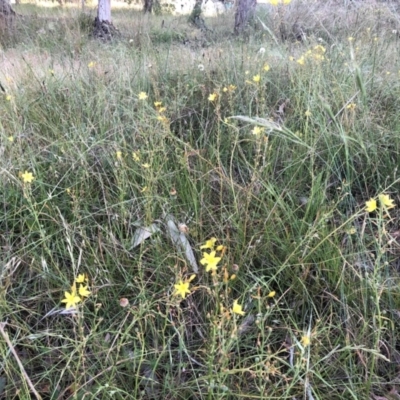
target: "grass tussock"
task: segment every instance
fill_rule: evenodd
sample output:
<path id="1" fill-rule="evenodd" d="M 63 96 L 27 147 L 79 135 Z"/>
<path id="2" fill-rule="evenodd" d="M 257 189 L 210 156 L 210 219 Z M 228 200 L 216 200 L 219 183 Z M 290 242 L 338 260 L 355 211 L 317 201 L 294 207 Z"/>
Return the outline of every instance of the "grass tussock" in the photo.
<path id="1" fill-rule="evenodd" d="M 196 31 L 184 17 L 141 15 L 129 9 L 113 10 L 114 23 L 122 35 L 111 44 L 89 39 L 91 14 L 80 14 L 74 9 L 46 9 L 29 5 L 16 6 L 16 12 L 26 15 L 1 31 L 0 81 L 5 91 L 0 94 L 0 323 L 0 397 L 10 399 L 223 399 L 381 399 L 398 397 L 399 344 L 399 202 L 400 100 L 397 15 L 393 3 L 351 2 L 294 2 L 287 6 L 260 8 L 257 21 L 239 38 L 233 37 L 233 14 L 206 20 L 208 31 Z"/>

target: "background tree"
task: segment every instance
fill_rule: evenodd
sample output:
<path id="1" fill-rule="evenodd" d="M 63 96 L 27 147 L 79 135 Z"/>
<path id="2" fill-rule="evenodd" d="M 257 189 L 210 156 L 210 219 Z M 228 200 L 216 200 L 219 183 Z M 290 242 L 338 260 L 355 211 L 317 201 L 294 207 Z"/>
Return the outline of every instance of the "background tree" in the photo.
<path id="1" fill-rule="evenodd" d="M 153 4 L 153 0 L 144 0 L 144 13 L 150 13 L 152 12 Z"/>
<path id="2" fill-rule="evenodd" d="M 197 27 L 201 29 L 206 29 L 205 22 L 201 17 L 202 10 L 203 0 L 196 0 L 192 11 L 189 17 L 189 22 L 193 24 Z"/>
<path id="3" fill-rule="evenodd" d="M 235 23 L 234 30 L 235 34 L 239 34 L 245 27 L 248 23 L 254 16 L 256 4 L 256 0 L 238 0 L 235 16 Z"/>
<path id="4" fill-rule="evenodd" d="M 8 0 L 0 0 L 0 16 L 7 17 L 14 16 L 15 14 L 15 13 L 10 4 Z"/>
<path id="5" fill-rule="evenodd" d="M 94 23 L 94 36 L 101 39 L 106 40 L 110 40 L 114 36 L 118 35 L 118 31 L 113 25 L 111 21 L 111 0 L 98 0 L 98 5 L 97 16 Z"/>

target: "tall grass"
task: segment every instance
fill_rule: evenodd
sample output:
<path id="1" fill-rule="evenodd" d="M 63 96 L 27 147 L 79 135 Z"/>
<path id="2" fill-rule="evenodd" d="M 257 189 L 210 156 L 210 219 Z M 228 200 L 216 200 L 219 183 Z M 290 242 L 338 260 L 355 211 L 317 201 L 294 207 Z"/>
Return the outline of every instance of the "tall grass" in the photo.
<path id="1" fill-rule="evenodd" d="M 7 90 L 0 98 L 0 236 L 1 250 L 0 332 L 4 340 L 0 341 L 0 394 L 5 399 L 87 399 L 374 399 L 397 396 L 399 308 L 399 98 L 399 59 L 395 56 L 398 43 L 395 9 L 389 4 L 294 3 L 286 8 L 260 10 L 260 21 L 240 38 L 232 37 L 233 18 L 230 14 L 207 20 L 208 32 L 194 31 L 183 17 L 143 16 L 128 10 L 114 11 L 114 21 L 122 37 L 110 44 L 89 39 L 90 17 L 65 10 L 55 18 L 55 11 L 22 20 L 1 35 L 0 81 Z M 70 310 L 61 302 L 79 275 L 84 273 L 90 294 Z M 179 227 L 182 240 L 192 249 L 200 271 L 190 280 L 194 266 L 171 235 L 171 223 Z M 211 238 L 216 237 L 217 270 L 208 273 L 202 260 L 215 248 L 200 248 Z M 282 41 L 282 27 L 291 32 L 295 23 L 301 24 L 305 35 L 300 43 L 290 33 Z M 377 199 L 376 211 L 366 212 L 366 201 Z M 176 286 L 187 283 L 188 293 L 183 300 Z M 382 194 L 387 194 L 397 207 L 385 206 Z M 16 11 L 27 14 L 28 5 L 21 5 Z"/>

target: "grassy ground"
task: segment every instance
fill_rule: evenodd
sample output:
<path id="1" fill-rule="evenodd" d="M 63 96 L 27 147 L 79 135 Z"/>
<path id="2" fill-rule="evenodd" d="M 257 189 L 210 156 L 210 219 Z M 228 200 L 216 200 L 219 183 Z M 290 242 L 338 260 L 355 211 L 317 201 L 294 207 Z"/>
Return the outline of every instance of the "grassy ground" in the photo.
<path id="1" fill-rule="evenodd" d="M 392 4 L 309 2 L 298 1 L 284 8 L 263 8 L 256 26 L 234 39 L 232 14 L 205 20 L 210 30 L 202 33 L 189 26 L 185 17 L 142 16 L 129 9 L 113 10 L 114 23 L 121 31 L 121 39 L 103 44 L 88 37 L 92 17 L 74 10 L 22 5 L 16 11 L 29 16 L 1 33 L 0 81 L 7 91 L 0 95 L 0 355 L 0 397 L 7 399 L 358 399 L 398 399 L 400 355 L 399 217 L 400 75 L 398 20 Z M 300 29 L 306 35 L 301 42 L 294 40 Z"/>

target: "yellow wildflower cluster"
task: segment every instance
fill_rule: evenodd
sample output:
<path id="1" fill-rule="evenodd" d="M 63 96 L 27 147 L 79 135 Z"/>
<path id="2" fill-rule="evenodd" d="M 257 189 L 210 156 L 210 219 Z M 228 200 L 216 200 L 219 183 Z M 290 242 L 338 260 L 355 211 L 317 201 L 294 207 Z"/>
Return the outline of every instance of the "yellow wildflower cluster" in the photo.
<path id="1" fill-rule="evenodd" d="M 88 277 L 84 274 L 80 274 L 75 280 L 71 288 L 70 292 L 65 291 L 65 298 L 60 302 L 65 303 L 66 309 L 73 308 L 80 302 L 84 300 L 84 298 L 88 297 L 91 293 L 88 288 Z M 78 284 L 78 289 L 77 287 Z"/>
<path id="2" fill-rule="evenodd" d="M 226 93 L 226 92 L 231 93 L 235 91 L 237 87 L 234 85 L 230 84 L 230 85 L 223 88 L 222 91 Z"/>
<path id="3" fill-rule="evenodd" d="M 162 102 L 161 101 L 158 101 L 154 102 L 154 105 L 158 113 L 161 114 L 165 112 L 166 111 L 166 107 L 164 106 L 162 106 Z"/>
<path id="4" fill-rule="evenodd" d="M 162 103 L 161 101 L 157 101 L 153 103 L 158 113 L 157 120 L 158 120 L 164 124 L 169 124 L 169 120 L 164 114 L 165 110 L 166 112 L 166 107 L 162 105 Z"/>
<path id="5" fill-rule="evenodd" d="M 310 49 L 308 50 L 299 58 L 296 61 L 298 64 L 303 65 L 305 64 L 307 60 L 312 60 L 318 62 L 325 60 L 325 56 L 323 55 L 327 52 L 326 51 L 325 47 L 321 45 L 317 45 Z"/>
<path id="6" fill-rule="evenodd" d="M 225 246 L 216 244 L 217 240 L 214 236 L 200 246 L 200 250 L 206 250 L 202 253 L 203 257 L 199 262 L 206 267 L 206 272 L 211 271 L 215 277 L 218 266 L 226 250 Z M 179 296 L 183 299 L 195 290 L 190 288 L 191 281 L 193 281 L 196 277 L 195 273 L 188 278 L 184 279 L 180 278 L 174 286 L 174 295 Z M 243 317 L 245 313 L 238 299 L 233 301 L 230 311 L 226 311 L 228 316 L 232 313 Z M 222 268 L 223 282 L 225 283 L 236 278 L 235 274 L 229 277 L 229 274 L 226 267 Z M 221 304 L 221 313 L 224 313 L 225 307 Z M 274 297 L 275 293 L 274 291 L 273 293 L 270 297 Z"/>
<path id="7" fill-rule="evenodd" d="M 390 198 L 390 196 L 382 193 L 378 195 L 378 199 L 380 204 L 380 208 L 388 210 L 391 209 L 395 207 L 394 200 Z M 364 204 L 366 205 L 365 210 L 365 211 L 369 212 L 373 212 L 378 208 L 377 201 L 376 199 L 372 198 Z"/>
<path id="8" fill-rule="evenodd" d="M 211 250 L 210 253 L 206 252 L 203 252 L 203 258 L 199 261 L 202 265 L 206 266 L 206 272 L 213 271 L 214 273 L 217 269 L 217 266 L 220 261 L 222 257 L 218 257 L 216 257 L 216 251 L 221 252 L 221 256 L 224 252 L 225 251 L 225 247 L 221 245 L 215 246 L 215 244 L 217 240 L 215 237 L 210 238 L 212 239 L 207 240 L 205 244 L 201 246 L 200 245 L 200 249 L 207 249 Z"/>

